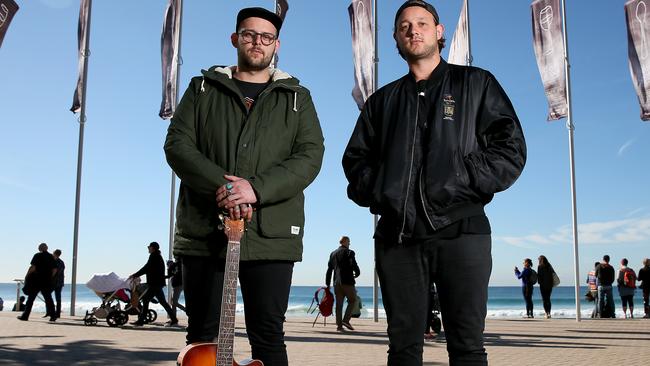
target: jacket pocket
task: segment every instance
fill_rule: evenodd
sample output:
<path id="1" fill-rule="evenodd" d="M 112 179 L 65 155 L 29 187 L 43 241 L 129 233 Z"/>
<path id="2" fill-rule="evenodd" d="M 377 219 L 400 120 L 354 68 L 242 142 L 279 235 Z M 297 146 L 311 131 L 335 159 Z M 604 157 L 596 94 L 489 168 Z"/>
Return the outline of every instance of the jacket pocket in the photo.
<path id="1" fill-rule="evenodd" d="M 258 216 L 259 220 L 259 226 L 261 235 L 268 238 L 298 238 L 302 239 L 304 232 L 304 196 L 301 194 L 288 200 L 277 203 L 273 205 L 263 207 L 259 212 Z"/>
<path id="2" fill-rule="evenodd" d="M 424 189 L 426 198 L 431 207 L 436 211 L 450 207 L 460 203 L 472 201 L 474 195 L 469 185 L 469 176 L 464 164 L 463 157 L 459 150 L 455 150 L 445 157 L 441 157 L 435 164 L 429 166 L 425 179 L 425 185 Z"/>

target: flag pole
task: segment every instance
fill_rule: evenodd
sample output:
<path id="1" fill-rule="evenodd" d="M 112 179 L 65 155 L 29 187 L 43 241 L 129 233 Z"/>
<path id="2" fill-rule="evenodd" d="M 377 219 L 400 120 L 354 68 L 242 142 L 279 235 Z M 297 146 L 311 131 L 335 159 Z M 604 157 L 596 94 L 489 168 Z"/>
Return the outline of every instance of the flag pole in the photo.
<path id="1" fill-rule="evenodd" d="M 378 45 L 378 0 L 373 0 L 373 11 L 374 15 L 373 26 L 374 52 L 374 67 L 373 74 L 374 78 L 373 85 L 373 93 L 377 91 L 378 85 L 379 58 Z M 373 274 L 373 318 L 374 322 L 378 322 L 378 310 L 379 306 L 378 299 L 378 292 L 379 284 L 376 266 L 376 251 L 374 251 L 374 258 L 375 264 Z M 375 231 L 377 226 L 379 217 L 375 213 L 374 218 L 374 225 Z"/>
<path id="2" fill-rule="evenodd" d="M 567 102 L 567 121 L 566 125 L 569 135 L 570 174 L 572 206 L 572 220 L 573 240 L 575 287 L 576 319 L 579 323 L 581 319 L 580 306 L 579 260 L 578 247 L 578 235 L 577 212 L 576 194 L 575 173 L 574 144 L 574 134 L 575 126 L 573 125 L 571 95 L 570 68 L 568 49 L 567 23 L 566 18 L 566 5 L 565 0 L 562 0 L 562 20 L 564 43 L 564 61 L 566 82 Z"/>
<path id="3" fill-rule="evenodd" d="M 469 11 L 469 0 L 466 0 L 465 4 L 466 6 L 465 18 L 465 23 L 467 26 L 467 31 L 468 49 L 467 62 L 467 66 L 472 66 L 473 61 L 473 57 L 471 51 L 471 38 L 470 23 L 469 18 L 470 20 Z"/>
<path id="4" fill-rule="evenodd" d="M 70 315 L 75 316 L 76 291 L 77 271 L 78 246 L 80 206 L 81 184 L 82 170 L 83 152 L 84 130 L 86 119 L 86 91 L 88 68 L 88 60 L 90 55 L 89 44 L 91 16 L 92 0 L 88 0 L 88 15 L 86 25 L 86 34 L 84 48 L 81 55 L 85 59 L 84 63 L 82 88 L 80 104 L 79 132 L 78 153 L 75 204 L 73 240 L 73 245 L 71 287 L 71 296 Z"/>
<path id="5" fill-rule="evenodd" d="M 173 255 L 174 224 L 175 222 L 175 206 L 176 176 L 173 170 L 171 170 L 170 206 L 168 248 L 168 259 L 172 261 Z M 176 80 L 175 79 L 176 87 L 176 96 L 174 104 L 174 112 L 178 104 L 180 72 L 182 63 L 181 53 L 182 31 L 183 4 L 183 0 L 179 0 L 179 21 L 178 44 L 176 48 L 178 51 L 178 55 L 176 61 L 177 65 Z M 171 278 L 167 279 L 168 285 L 168 298 L 171 305 L 173 294 L 171 283 Z"/>

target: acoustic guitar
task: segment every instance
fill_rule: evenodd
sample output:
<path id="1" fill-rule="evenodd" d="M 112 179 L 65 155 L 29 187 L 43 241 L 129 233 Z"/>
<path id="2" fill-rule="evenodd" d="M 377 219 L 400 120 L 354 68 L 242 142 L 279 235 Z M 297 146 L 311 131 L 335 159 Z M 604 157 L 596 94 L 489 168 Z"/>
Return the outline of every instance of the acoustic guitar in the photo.
<path id="1" fill-rule="evenodd" d="M 262 361 L 247 359 L 238 363 L 233 360 L 234 335 L 238 277 L 240 257 L 240 243 L 244 230 L 244 219 L 234 220 L 224 217 L 224 231 L 228 238 L 228 242 L 220 318 L 220 322 L 217 343 L 210 342 L 191 344 L 185 347 L 177 357 L 177 365 L 182 366 L 263 366 Z"/>

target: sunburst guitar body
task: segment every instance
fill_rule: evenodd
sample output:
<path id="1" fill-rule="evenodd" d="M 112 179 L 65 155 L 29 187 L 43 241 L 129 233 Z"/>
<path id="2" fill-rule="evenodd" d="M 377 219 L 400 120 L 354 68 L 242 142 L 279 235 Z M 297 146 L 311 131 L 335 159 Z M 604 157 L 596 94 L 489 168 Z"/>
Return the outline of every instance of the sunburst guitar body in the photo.
<path id="1" fill-rule="evenodd" d="M 240 255 L 240 243 L 244 230 L 244 220 L 232 220 L 224 216 L 224 231 L 228 238 L 228 242 L 220 319 L 219 331 L 216 344 L 211 342 L 190 344 L 179 353 L 177 360 L 177 365 L 182 366 L 263 366 L 262 361 L 247 359 L 237 363 L 233 358 L 233 356 L 237 285 Z"/>

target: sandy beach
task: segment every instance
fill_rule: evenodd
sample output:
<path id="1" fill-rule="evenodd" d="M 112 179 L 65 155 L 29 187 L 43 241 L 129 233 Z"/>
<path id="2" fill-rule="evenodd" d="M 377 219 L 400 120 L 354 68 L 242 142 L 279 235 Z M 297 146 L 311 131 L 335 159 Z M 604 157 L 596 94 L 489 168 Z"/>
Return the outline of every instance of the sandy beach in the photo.
<path id="1" fill-rule="evenodd" d="M 102 321 L 96 326 L 84 326 L 82 317 L 65 316 L 53 324 L 34 312 L 29 322 L 16 320 L 17 313 L 0 312 L 0 365 L 174 365 L 178 352 L 184 345 L 184 328 L 167 328 L 163 326 L 163 319 L 145 327 L 132 327 L 112 328 Z M 650 319 L 622 319 L 584 320 L 579 323 L 571 319 L 500 319 L 488 320 L 485 335 L 491 365 L 545 364 L 550 365 L 609 365 L 619 362 L 636 365 L 646 364 L 650 358 Z M 353 332 L 337 333 L 332 319 L 325 327 L 321 321 L 312 328 L 312 318 L 287 318 L 285 329 L 290 365 L 385 365 L 388 340 L 385 329 L 385 320 L 375 323 L 369 319 L 354 319 L 353 324 L 357 329 Z M 447 365 L 447 358 L 444 339 L 425 342 L 424 365 Z M 246 337 L 242 319 L 238 319 L 236 331 L 235 358 L 239 360 L 247 358 L 250 350 Z"/>

